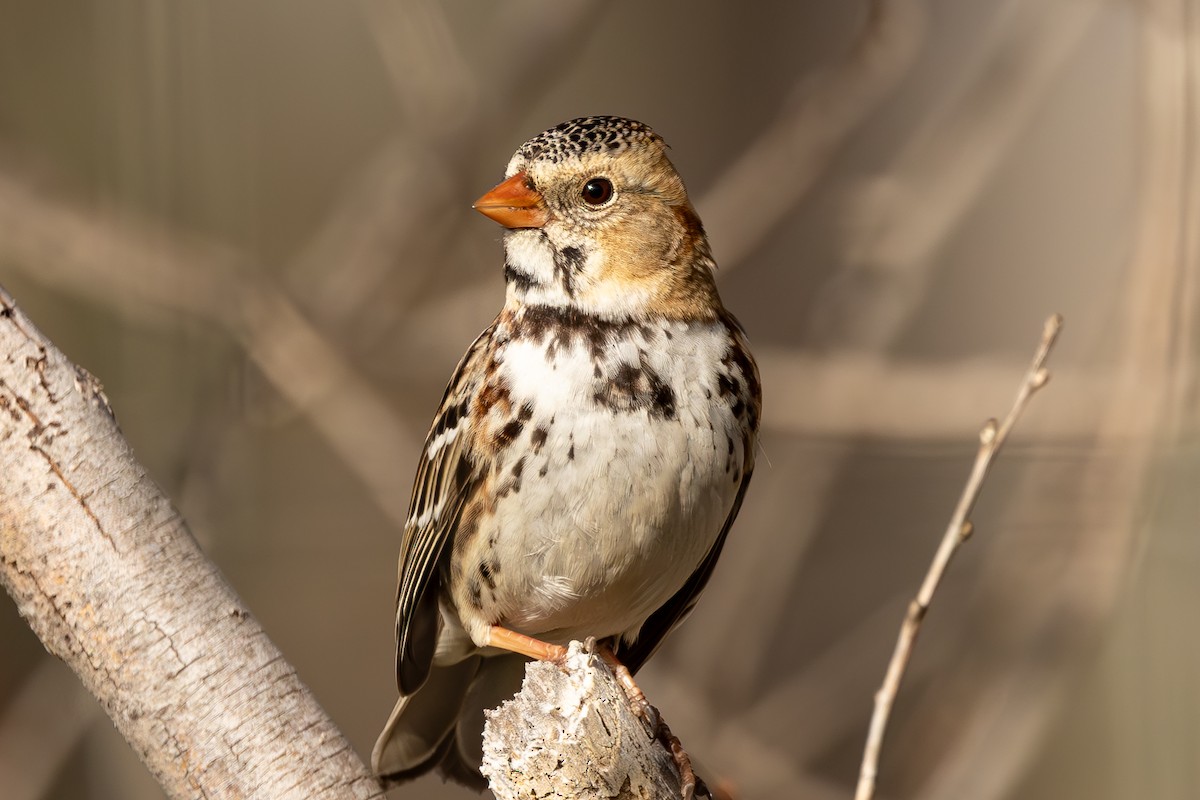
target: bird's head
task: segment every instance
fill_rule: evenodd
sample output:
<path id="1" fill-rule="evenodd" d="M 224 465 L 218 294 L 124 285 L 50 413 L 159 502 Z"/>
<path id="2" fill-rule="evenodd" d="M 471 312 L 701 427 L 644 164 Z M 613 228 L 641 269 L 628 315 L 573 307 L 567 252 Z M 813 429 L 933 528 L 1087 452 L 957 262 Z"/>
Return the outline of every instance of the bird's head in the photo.
<path id="1" fill-rule="evenodd" d="M 667 156 L 665 142 L 645 124 L 620 117 L 586 117 L 565 122 L 529 140 L 519 148 L 506 169 L 506 180 L 481 197 L 473 207 L 507 228 L 505 242 L 509 303 L 563 306 L 613 319 L 647 315 L 684 319 L 710 318 L 719 307 L 712 275 L 713 263 L 703 228 L 689 201 L 682 181 Z"/>

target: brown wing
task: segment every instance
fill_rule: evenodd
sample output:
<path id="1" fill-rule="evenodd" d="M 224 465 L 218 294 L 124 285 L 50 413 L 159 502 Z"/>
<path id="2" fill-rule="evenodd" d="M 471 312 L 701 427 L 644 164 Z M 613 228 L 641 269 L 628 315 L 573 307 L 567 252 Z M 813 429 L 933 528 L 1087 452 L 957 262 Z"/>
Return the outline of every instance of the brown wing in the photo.
<path id="1" fill-rule="evenodd" d="M 448 543 L 452 541 L 464 506 L 477 479 L 478 471 L 472 456 L 467 429 L 469 408 L 481 382 L 482 366 L 495 326 L 494 322 L 474 342 L 458 365 L 447 387 L 422 452 L 399 554 L 396 626 L 397 645 L 396 664 L 397 679 L 401 694 L 409 695 L 419 689 L 428 676 L 436 647 L 439 628 L 438 596 L 439 592 L 438 566 Z"/>

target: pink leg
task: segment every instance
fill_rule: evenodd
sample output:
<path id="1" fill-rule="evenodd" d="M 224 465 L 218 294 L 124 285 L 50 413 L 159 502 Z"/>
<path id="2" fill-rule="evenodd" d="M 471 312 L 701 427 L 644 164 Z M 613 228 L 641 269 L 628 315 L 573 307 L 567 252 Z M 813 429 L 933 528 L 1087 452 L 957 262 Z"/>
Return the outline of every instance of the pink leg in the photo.
<path id="1" fill-rule="evenodd" d="M 488 645 L 523 655 L 536 660 L 549 661 L 561 664 L 567 655 L 567 649 L 559 645 L 548 643 L 520 633 L 498 626 L 492 626 L 489 633 Z"/>

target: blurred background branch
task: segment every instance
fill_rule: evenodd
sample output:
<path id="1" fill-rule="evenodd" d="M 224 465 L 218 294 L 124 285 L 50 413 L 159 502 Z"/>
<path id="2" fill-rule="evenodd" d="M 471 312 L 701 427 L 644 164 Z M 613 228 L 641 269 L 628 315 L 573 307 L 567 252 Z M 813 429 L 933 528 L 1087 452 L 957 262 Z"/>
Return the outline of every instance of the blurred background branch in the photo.
<path id="1" fill-rule="evenodd" d="M 766 399 L 763 465 L 704 603 L 644 673 L 641 681 L 709 774 L 724 775 L 741 797 L 850 797 L 875 685 L 910 587 L 925 568 L 927 532 L 953 500 L 977 422 L 1023 364 L 1026 333 L 1053 307 L 1071 319 L 1071 336 L 1057 355 L 1055 386 L 1012 442 L 975 519 L 993 533 L 956 563 L 897 706 L 880 794 L 900 798 L 1195 798 L 1200 642 L 1185 611 L 1200 604 L 1195 393 L 1197 272 L 1197 0 L 843 0 L 751 7 L 685 2 L 405 2 L 165 5 L 144 0 L 0 5 L 0 278 L 69 355 L 102 377 L 141 460 L 187 514 L 202 542 L 361 752 L 368 748 L 393 696 L 391 614 L 398 519 L 405 507 L 419 440 L 456 358 L 499 308 L 502 289 L 498 236 L 468 209 L 526 137 L 573 115 L 614 112 L 645 120 L 666 137 L 713 241 L 724 300 L 745 324 L 762 363 Z M 27 797 L 160 797 L 110 726 L 85 711 L 47 716 L 42 761 L 28 768 Z M 0 746 L 42 700 L 46 656 L 11 610 L 0 618 Z M 467 797 L 432 781 L 413 788 L 425 797 Z M 0 780 L 10 785 L 14 761 L 0 751 Z"/>
<path id="2" fill-rule="evenodd" d="M 312 426 L 364 486 L 395 525 L 402 525 L 407 512 L 406 479 L 395 466 L 393 454 L 411 448 L 408 431 L 376 390 L 261 272 L 237 256 L 210 245 L 188 245 L 158 230 L 140 230 L 130 222 L 96 219 L 66 205 L 47 200 L 16 181 L 0 176 L 0 256 L 33 273 L 41 284 L 150 315 L 190 314 L 225 329 L 274 387 Z"/>

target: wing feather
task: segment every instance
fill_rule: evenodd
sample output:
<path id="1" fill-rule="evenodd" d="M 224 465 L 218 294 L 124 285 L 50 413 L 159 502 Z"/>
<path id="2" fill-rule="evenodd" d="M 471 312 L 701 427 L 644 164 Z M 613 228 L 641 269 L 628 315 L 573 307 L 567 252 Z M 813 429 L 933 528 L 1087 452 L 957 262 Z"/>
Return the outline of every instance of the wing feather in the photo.
<path id="1" fill-rule="evenodd" d="M 469 407 L 482 381 L 483 369 L 495 323 L 475 340 L 459 363 L 447 387 L 425 443 L 414 484 L 407 523 L 402 537 L 399 557 L 396 623 L 397 649 L 396 662 L 397 680 L 402 695 L 411 695 L 425 682 L 431 667 L 439 630 L 439 565 L 456 531 L 462 512 L 479 475 L 470 447 L 471 438 L 467 433 Z"/>

